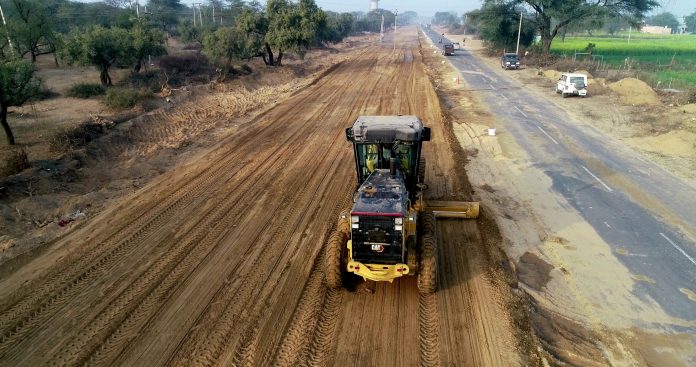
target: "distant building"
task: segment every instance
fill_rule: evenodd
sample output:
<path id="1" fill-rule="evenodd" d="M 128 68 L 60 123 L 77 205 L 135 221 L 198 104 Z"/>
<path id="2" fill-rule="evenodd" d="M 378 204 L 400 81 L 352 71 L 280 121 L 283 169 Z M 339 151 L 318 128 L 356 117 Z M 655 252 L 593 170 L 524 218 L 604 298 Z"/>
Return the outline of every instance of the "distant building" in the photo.
<path id="1" fill-rule="evenodd" d="M 641 33 L 654 34 L 671 34 L 672 32 L 672 28 L 665 26 L 654 26 L 646 25 L 641 28 Z"/>

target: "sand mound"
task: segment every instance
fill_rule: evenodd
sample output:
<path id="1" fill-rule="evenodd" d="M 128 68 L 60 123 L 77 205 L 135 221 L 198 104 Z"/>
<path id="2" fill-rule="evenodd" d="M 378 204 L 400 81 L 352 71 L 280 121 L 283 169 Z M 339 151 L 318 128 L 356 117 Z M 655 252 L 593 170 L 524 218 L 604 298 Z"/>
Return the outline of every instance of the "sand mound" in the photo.
<path id="1" fill-rule="evenodd" d="M 696 114 L 696 103 L 692 103 L 694 104 L 689 104 L 677 107 L 678 111 L 689 114 Z"/>
<path id="2" fill-rule="evenodd" d="M 660 102 L 657 95 L 649 85 L 639 79 L 633 78 L 625 78 L 614 83 L 608 84 L 608 87 L 618 94 L 623 102 L 632 105 L 641 105 L 656 104 Z"/>
<path id="3" fill-rule="evenodd" d="M 696 156 L 696 134 L 688 131 L 677 130 L 656 136 L 643 137 L 626 139 L 629 144 L 639 149 L 664 155 L 671 155 L 685 157 Z"/>
<path id="4" fill-rule="evenodd" d="M 561 78 L 560 77 L 562 73 L 556 70 L 545 70 L 544 72 L 543 70 L 543 75 L 548 79 L 554 81 L 556 81 Z"/>

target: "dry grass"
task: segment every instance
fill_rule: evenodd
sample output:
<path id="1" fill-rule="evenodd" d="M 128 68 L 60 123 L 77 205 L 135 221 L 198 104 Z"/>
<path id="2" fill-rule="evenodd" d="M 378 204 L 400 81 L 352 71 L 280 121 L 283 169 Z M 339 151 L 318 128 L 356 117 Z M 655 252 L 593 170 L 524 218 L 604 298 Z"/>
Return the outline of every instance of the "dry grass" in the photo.
<path id="1" fill-rule="evenodd" d="M 0 177 L 5 177 L 13 175 L 18 173 L 30 167 L 27 152 L 22 148 L 14 148 L 9 150 L 3 160 L 4 161 L 2 166 L 0 166 Z"/>

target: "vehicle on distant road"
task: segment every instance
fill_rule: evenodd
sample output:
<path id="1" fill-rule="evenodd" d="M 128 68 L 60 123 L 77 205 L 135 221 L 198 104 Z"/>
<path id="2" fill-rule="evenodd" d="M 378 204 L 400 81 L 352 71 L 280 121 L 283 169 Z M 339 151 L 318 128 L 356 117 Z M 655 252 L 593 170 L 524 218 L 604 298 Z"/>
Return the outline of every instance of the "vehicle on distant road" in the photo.
<path id="1" fill-rule="evenodd" d="M 586 96 L 588 92 L 588 88 L 587 75 L 583 74 L 573 73 L 563 73 L 557 83 L 556 89 L 556 93 L 561 94 L 564 98 L 571 95 L 578 95 L 582 97 Z"/>
<path id="2" fill-rule="evenodd" d="M 519 69 L 520 65 L 520 60 L 517 54 L 515 53 L 504 53 L 502 57 L 501 58 L 501 67 L 506 70 L 511 69 Z"/>
<path id="3" fill-rule="evenodd" d="M 442 54 L 446 56 L 453 55 L 454 55 L 455 50 L 454 45 L 450 43 L 447 43 L 443 45 Z"/>
<path id="4" fill-rule="evenodd" d="M 457 50 L 461 49 L 460 43 L 458 42 L 453 42 L 452 45 L 453 45 L 455 50 Z"/>

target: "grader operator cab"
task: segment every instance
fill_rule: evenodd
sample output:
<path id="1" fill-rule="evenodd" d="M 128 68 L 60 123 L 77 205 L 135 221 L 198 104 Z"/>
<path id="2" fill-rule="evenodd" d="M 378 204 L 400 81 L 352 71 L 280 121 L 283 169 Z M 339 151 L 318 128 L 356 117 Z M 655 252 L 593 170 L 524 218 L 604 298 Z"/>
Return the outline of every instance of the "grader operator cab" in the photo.
<path id="1" fill-rule="evenodd" d="M 437 247 L 435 217 L 476 218 L 479 210 L 478 203 L 460 202 L 424 202 L 423 191 L 428 188 L 424 181 L 426 160 L 422 153 L 422 143 L 430 140 L 431 132 L 416 116 L 360 116 L 346 132 L 346 137 L 353 145 L 357 175 L 357 190 L 354 195 L 352 209 L 341 213 L 336 230 L 331 234 L 326 248 L 325 271 L 327 285 L 331 288 L 341 288 L 346 274 L 352 273 L 366 280 L 391 282 L 397 278 L 408 275 L 417 275 L 419 292 L 432 294 L 437 288 Z"/>

